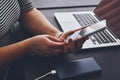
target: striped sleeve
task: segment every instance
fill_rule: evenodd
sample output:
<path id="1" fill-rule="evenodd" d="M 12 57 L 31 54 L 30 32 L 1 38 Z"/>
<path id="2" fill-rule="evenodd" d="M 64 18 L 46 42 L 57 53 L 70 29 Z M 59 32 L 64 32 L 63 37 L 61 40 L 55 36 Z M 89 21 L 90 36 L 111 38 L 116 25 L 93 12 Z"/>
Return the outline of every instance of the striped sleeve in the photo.
<path id="1" fill-rule="evenodd" d="M 31 1 L 29 0 L 18 0 L 20 7 L 21 13 L 23 13 L 33 8 L 34 8 L 34 7 Z"/>

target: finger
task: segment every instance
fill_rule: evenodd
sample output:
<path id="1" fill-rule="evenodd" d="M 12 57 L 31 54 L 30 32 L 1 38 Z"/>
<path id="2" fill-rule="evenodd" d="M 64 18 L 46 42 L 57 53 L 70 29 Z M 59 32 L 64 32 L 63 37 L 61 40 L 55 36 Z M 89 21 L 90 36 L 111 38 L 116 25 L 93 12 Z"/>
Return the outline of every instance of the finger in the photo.
<path id="1" fill-rule="evenodd" d="M 77 50 L 80 50 L 82 47 L 83 41 L 81 37 L 78 37 L 76 43 Z"/>
<path id="2" fill-rule="evenodd" d="M 65 43 L 64 48 L 64 53 L 66 53 L 64 54 L 69 53 L 69 48 L 67 44 L 68 43 Z"/>
<path id="3" fill-rule="evenodd" d="M 70 31 L 67 31 L 69 32 L 65 32 L 59 37 L 65 39 L 74 32 Z"/>
<path id="4" fill-rule="evenodd" d="M 76 48 L 73 40 L 71 39 L 69 39 L 68 45 L 70 46 L 70 50 L 72 53 L 76 52 Z"/>
<path id="5" fill-rule="evenodd" d="M 88 40 L 90 38 L 88 36 L 84 38 L 84 40 Z"/>
<path id="6" fill-rule="evenodd" d="M 64 40 L 57 38 L 53 36 L 48 36 L 49 39 L 56 42 L 63 42 Z"/>
<path id="7" fill-rule="evenodd" d="M 82 37 L 78 36 L 76 45 L 78 50 L 81 49 L 84 43 L 88 38 L 89 37 L 80 38 Z"/>
<path id="8" fill-rule="evenodd" d="M 48 45 L 51 50 L 59 49 L 64 51 L 64 48 L 65 42 L 59 42 L 49 41 L 49 44 Z"/>
<path id="9" fill-rule="evenodd" d="M 50 47 L 50 48 L 59 49 L 63 49 L 64 48 L 64 44 L 66 43 L 61 43 L 53 42 Z"/>
<path id="10" fill-rule="evenodd" d="M 83 29 L 87 27 L 86 26 L 84 27 L 79 28 L 72 30 L 68 31 L 64 33 L 63 34 L 60 38 L 62 37 L 63 38 L 67 38 L 67 37 L 75 32 Z"/>

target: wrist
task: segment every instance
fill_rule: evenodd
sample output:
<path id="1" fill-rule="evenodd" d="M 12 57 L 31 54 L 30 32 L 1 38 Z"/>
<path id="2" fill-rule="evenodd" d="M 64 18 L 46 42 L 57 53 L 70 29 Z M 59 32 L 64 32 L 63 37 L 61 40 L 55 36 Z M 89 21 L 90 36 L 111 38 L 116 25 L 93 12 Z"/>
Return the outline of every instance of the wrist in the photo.
<path id="1" fill-rule="evenodd" d="M 31 52 L 31 45 L 32 41 L 31 38 L 29 38 L 27 39 L 21 42 L 23 42 L 23 51 L 25 55 L 29 55 Z"/>

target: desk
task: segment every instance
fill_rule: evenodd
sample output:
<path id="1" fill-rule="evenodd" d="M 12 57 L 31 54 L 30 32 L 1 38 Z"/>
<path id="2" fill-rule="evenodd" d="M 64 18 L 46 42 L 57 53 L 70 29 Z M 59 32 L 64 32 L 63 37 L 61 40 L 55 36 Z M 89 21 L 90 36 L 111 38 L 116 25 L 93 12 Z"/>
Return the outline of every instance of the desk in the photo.
<path id="1" fill-rule="evenodd" d="M 24 59 L 20 66 L 16 66 L 18 67 L 18 69 L 24 70 L 22 71 L 24 75 L 24 79 L 21 80 L 33 80 L 37 77 L 42 75 L 48 72 L 54 68 L 53 64 L 60 63 L 62 62 L 75 60 L 80 59 L 91 57 L 93 57 L 101 67 L 102 69 L 102 73 L 100 75 L 96 75 L 85 77 L 79 77 L 72 79 L 68 79 L 71 80 L 120 80 L 120 73 L 119 75 L 120 69 L 120 63 L 119 65 L 120 59 L 120 51 L 119 47 L 113 47 L 109 48 L 94 49 L 90 50 L 83 50 L 78 53 L 80 54 L 71 54 L 58 56 L 50 58 L 46 58 L 35 56 L 28 57 Z M 41 11 L 48 19 L 53 25 L 60 29 L 59 26 L 54 18 L 54 12 L 67 11 L 79 11 L 88 10 L 92 10 L 96 7 L 81 7 L 83 8 L 77 7 L 79 8 L 68 8 L 60 9 L 62 8 L 56 9 L 44 9 L 46 10 L 42 9 Z M 41 80 L 59 80 L 57 76 L 58 75 L 50 75 L 48 76 Z M 17 80 L 19 80 L 18 78 Z"/>
<path id="2" fill-rule="evenodd" d="M 105 48 L 99 49 L 85 50 L 78 53 L 80 54 L 71 54 L 63 56 L 58 57 L 58 56 L 51 59 L 52 58 L 46 59 L 40 59 L 40 57 L 30 58 L 29 59 L 26 63 L 28 65 L 25 65 L 25 75 L 29 77 L 26 77 L 26 80 L 32 80 L 37 77 L 43 74 L 49 72 L 52 68 L 53 70 L 53 64 L 65 61 L 70 61 L 80 59 L 91 57 L 94 57 L 97 62 L 101 67 L 102 69 L 102 73 L 99 75 L 95 75 L 87 77 L 82 77 L 82 78 L 80 77 L 72 79 L 68 79 L 71 80 L 89 80 L 87 79 L 92 80 L 120 80 L 119 72 L 120 70 L 120 63 L 119 65 L 120 57 L 120 51 L 119 47 L 114 47 L 110 48 Z M 96 7 L 84 7 L 82 8 L 72 8 L 56 9 L 47 9 L 43 10 L 43 8 L 41 11 L 48 19 L 52 24 L 58 28 L 59 28 L 59 26 L 54 18 L 54 12 L 67 11 L 79 11 L 88 10 L 92 10 Z M 55 76 L 57 75 L 52 75 L 50 76 L 49 76 L 43 79 L 44 80 L 60 80 Z"/>

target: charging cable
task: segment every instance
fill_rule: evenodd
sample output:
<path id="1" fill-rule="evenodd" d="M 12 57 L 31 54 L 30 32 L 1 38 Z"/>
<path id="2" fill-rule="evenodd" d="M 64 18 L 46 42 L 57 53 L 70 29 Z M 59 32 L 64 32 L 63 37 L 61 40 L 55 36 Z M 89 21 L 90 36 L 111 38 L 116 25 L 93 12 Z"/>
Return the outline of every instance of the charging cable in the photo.
<path id="1" fill-rule="evenodd" d="M 56 70 L 51 70 L 51 71 L 35 79 L 35 80 L 39 80 L 51 74 L 56 74 Z"/>

